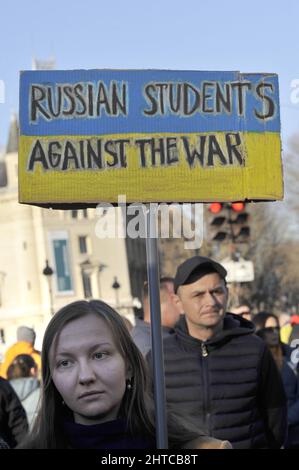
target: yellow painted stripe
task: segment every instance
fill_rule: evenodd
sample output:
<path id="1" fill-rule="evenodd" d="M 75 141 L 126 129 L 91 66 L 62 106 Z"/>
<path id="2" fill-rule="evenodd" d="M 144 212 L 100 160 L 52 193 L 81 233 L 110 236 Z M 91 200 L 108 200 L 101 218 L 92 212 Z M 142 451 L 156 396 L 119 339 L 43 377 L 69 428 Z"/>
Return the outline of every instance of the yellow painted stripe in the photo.
<path id="1" fill-rule="evenodd" d="M 170 201 L 183 202 L 190 201 L 229 201 L 245 199 L 259 199 L 274 200 L 283 198 L 283 187 L 280 134 L 276 133 L 241 133 L 245 163 L 242 167 L 234 158 L 233 164 L 221 165 L 220 159 L 214 157 L 215 167 L 197 164 L 192 169 L 188 164 L 181 136 L 187 137 L 191 146 L 197 145 L 200 134 L 155 134 L 151 135 L 125 134 L 101 136 L 21 136 L 19 148 L 19 201 L 26 203 L 96 203 L 101 201 L 116 202 L 118 195 L 125 194 L 128 202 L 137 201 L 141 202 Z M 40 164 L 36 164 L 33 171 L 27 171 L 28 159 L 34 144 L 38 138 L 46 148 L 49 141 L 58 141 L 62 143 L 66 140 L 74 142 L 89 139 L 103 139 L 103 141 L 129 138 L 132 144 L 137 139 L 177 137 L 179 162 L 173 166 L 140 168 L 140 153 L 137 145 L 130 144 L 127 148 L 127 168 L 69 170 L 63 171 L 55 169 L 48 171 L 43 170 Z M 214 133 L 221 148 L 225 149 L 225 132 Z M 113 157 L 105 155 L 106 160 L 111 161 Z"/>

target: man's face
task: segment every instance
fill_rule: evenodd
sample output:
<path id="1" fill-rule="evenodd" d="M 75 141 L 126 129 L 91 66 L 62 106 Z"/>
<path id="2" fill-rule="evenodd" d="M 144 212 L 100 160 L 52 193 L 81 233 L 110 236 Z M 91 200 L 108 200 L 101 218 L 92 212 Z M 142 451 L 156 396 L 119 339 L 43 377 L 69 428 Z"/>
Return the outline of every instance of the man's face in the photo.
<path id="1" fill-rule="evenodd" d="M 211 273 L 205 275 L 193 283 L 191 284 L 180 286 L 178 290 L 178 295 L 182 308 L 182 310 L 185 314 L 190 334 L 195 327 L 214 328 L 221 323 L 225 314 L 228 297 L 228 292 L 224 281 L 218 273 Z"/>

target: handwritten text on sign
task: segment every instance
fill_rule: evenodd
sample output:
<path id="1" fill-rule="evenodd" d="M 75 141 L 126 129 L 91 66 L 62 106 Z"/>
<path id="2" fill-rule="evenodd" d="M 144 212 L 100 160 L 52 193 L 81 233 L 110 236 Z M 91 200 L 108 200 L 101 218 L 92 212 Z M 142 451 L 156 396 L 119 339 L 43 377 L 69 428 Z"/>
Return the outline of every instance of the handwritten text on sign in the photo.
<path id="1" fill-rule="evenodd" d="M 282 197 L 282 182 L 280 152 L 280 126 L 277 76 L 268 74 L 242 74 L 235 72 L 137 71 L 52 71 L 23 72 L 21 76 L 20 119 L 20 202 L 39 203 L 69 203 L 74 202 L 93 203 L 104 200 L 113 202 L 119 194 L 126 194 L 128 201 L 175 201 L 261 199 L 278 199 Z"/>

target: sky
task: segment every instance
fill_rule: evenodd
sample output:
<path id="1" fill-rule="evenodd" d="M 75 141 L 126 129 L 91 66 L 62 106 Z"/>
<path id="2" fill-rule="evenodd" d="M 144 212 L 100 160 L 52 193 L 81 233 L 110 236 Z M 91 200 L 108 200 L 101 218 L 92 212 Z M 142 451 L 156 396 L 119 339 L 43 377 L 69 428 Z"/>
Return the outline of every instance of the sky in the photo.
<path id="1" fill-rule="evenodd" d="M 282 138 L 283 148 L 287 148 L 288 139 L 299 130 L 299 49 L 298 32 L 299 2 L 295 0 L 280 2 L 253 0 L 241 5 L 239 0 L 184 0 L 153 0 L 146 2 L 139 0 L 113 0 L 106 2 L 99 0 L 53 0 L 49 2 L 33 0 L 13 1 L 1 0 L 0 13 L 0 148 L 6 145 L 11 114 L 18 111 L 19 70 L 31 70 L 33 58 L 44 60 L 54 57 L 57 69 L 91 69 L 95 68 L 205 70 L 234 70 L 244 72 L 271 72 L 279 75 Z M 291 99 L 291 82 L 298 79 L 298 103 Z"/>
<path id="2" fill-rule="evenodd" d="M 235 70 L 243 72 L 273 72 L 279 75 L 282 139 L 284 148 L 290 136 L 299 131 L 299 103 L 291 103 L 291 81 L 299 78 L 299 51 L 298 30 L 299 2 L 295 0 L 280 2 L 251 0 L 240 7 L 240 1 L 234 0 L 201 0 L 153 0 L 146 2 L 139 0 L 113 0 L 106 2 L 99 0 L 54 0 L 50 2 L 29 0 L 25 2 L 18 0 L 13 1 L 2 0 L 0 8 L 0 78 L 2 85 L 2 94 L 0 86 L 0 146 L 6 144 L 11 112 L 18 112 L 18 92 L 19 70 L 31 70 L 33 58 L 44 60 L 55 57 L 57 69 L 128 68 L 146 68 L 192 70 Z"/>

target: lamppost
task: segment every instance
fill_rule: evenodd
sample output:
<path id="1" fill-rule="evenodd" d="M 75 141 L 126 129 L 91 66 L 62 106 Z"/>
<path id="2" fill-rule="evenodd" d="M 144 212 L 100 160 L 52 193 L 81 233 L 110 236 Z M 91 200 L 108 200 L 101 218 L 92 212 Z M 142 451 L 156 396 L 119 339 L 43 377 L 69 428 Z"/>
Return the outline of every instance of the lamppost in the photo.
<path id="1" fill-rule="evenodd" d="M 116 306 L 117 307 L 119 307 L 119 300 L 118 291 L 121 286 L 118 281 L 116 275 L 114 278 L 114 283 L 113 281 L 112 288 L 113 288 L 115 292 Z"/>
<path id="2" fill-rule="evenodd" d="M 50 311 L 51 315 L 54 315 L 53 299 L 52 284 L 52 276 L 54 273 L 53 269 L 49 266 L 49 263 L 47 259 L 46 261 L 46 265 L 44 269 L 43 270 L 43 275 L 45 275 L 47 279 L 49 291 L 50 303 Z"/>
<path id="3" fill-rule="evenodd" d="M 92 297 L 92 291 L 91 276 L 94 270 L 94 266 L 93 265 L 88 258 L 84 262 L 80 263 L 82 277 L 84 296 L 84 298 L 89 299 L 93 298 Z"/>

